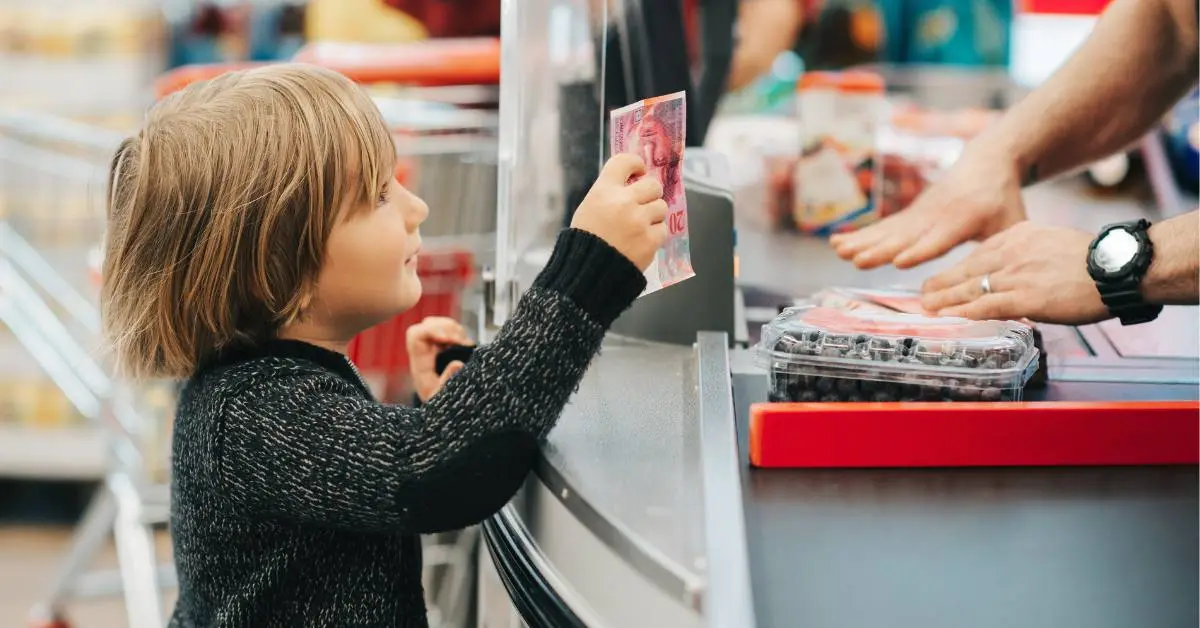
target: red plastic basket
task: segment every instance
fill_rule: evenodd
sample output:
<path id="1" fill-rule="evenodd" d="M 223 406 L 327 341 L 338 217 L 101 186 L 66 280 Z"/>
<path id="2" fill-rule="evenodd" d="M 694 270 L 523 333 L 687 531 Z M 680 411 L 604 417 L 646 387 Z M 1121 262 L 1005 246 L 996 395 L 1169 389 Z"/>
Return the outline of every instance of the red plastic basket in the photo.
<path id="1" fill-rule="evenodd" d="M 462 309 L 462 296 L 474 275 L 474 259 L 471 251 L 455 249 L 425 252 L 418 257 L 418 274 L 422 280 L 423 293 L 421 299 L 413 309 L 363 332 L 354 338 L 348 347 L 348 355 L 380 398 L 389 401 L 397 401 L 410 390 L 409 365 L 405 336 L 408 328 L 432 315 L 460 319 Z"/>

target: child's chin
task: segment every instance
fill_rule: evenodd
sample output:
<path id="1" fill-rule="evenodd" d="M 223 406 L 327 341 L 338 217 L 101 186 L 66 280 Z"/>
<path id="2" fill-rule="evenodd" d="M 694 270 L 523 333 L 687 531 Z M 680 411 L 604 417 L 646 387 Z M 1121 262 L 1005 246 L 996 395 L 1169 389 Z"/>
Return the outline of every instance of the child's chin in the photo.
<path id="1" fill-rule="evenodd" d="M 400 306 L 402 310 L 408 310 L 415 306 L 422 296 L 423 290 L 421 283 L 414 279 L 412 282 L 407 282 L 402 289 L 401 298 L 400 297 L 401 305 Z"/>

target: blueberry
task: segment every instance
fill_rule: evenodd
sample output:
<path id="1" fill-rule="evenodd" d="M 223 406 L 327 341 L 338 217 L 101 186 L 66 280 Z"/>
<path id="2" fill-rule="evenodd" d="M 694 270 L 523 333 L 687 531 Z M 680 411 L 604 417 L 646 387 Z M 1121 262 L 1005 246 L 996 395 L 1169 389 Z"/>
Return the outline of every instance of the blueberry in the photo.
<path id="1" fill-rule="evenodd" d="M 963 401 L 976 401 L 980 400 L 980 393 L 979 389 L 967 388 L 958 390 L 958 398 Z"/>
<path id="2" fill-rule="evenodd" d="M 831 378 L 825 377 L 821 377 L 817 379 L 815 388 L 819 394 L 825 394 L 833 392 L 836 388 L 836 382 Z"/>
<path id="3" fill-rule="evenodd" d="M 864 345 L 870 342 L 870 337 L 866 335 L 860 334 L 855 336 L 853 341 L 855 345 Z"/>
<path id="4" fill-rule="evenodd" d="M 858 388 L 856 380 L 846 378 L 836 379 L 835 389 L 841 394 L 848 395 L 857 392 Z"/>
<path id="5" fill-rule="evenodd" d="M 806 333 L 805 338 L 808 342 L 817 343 L 821 340 L 821 332 L 815 330 L 811 330 Z"/>
<path id="6" fill-rule="evenodd" d="M 779 338 L 774 348 L 775 352 L 782 354 L 798 354 L 802 352 L 803 343 L 794 337 L 785 334 Z"/>

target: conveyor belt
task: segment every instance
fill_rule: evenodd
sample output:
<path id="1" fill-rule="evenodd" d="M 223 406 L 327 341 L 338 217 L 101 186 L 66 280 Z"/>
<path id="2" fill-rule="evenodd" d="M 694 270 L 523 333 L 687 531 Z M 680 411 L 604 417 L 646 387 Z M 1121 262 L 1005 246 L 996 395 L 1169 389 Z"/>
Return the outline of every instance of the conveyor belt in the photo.
<path id="1" fill-rule="evenodd" d="M 1196 627 L 1200 592 L 1196 558 L 1200 548 L 1197 468 L 1122 468 L 914 470 L 756 470 L 748 467 L 746 430 L 749 404 L 766 398 L 766 378 L 738 374 L 734 379 L 749 558 L 757 625 L 764 628 L 895 626 L 998 628 L 1063 628 Z M 1195 385 L 1126 385 L 1054 382 L 1030 397 L 1049 399 L 1196 399 Z"/>

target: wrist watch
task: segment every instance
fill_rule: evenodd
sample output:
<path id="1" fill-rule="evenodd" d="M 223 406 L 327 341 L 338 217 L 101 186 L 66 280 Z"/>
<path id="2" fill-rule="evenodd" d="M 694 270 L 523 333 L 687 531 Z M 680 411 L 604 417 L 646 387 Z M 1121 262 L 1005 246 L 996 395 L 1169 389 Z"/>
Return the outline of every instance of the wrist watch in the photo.
<path id="1" fill-rule="evenodd" d="M 1123 325 L 1133 325 L 1156 320 L 1164 306 L 1147 303 L 1140 292 L 1140 284 L 1153 260 L 1153 245 L 1148 236 L 1150 221 L 1142 220 L 1115 224 L 1105 227 L 1089 246 L 1087 260 L 1088 272 L 1096 284 L 1102 300 L 1112 315 L 1120 320 Z"/>

